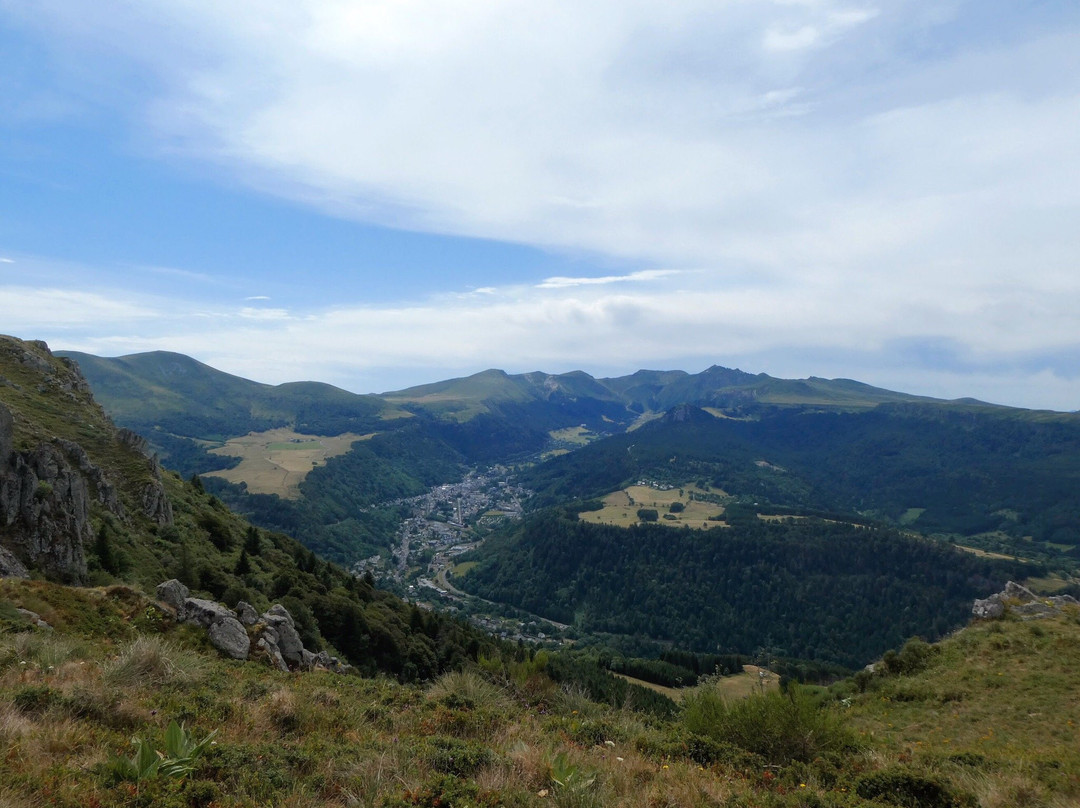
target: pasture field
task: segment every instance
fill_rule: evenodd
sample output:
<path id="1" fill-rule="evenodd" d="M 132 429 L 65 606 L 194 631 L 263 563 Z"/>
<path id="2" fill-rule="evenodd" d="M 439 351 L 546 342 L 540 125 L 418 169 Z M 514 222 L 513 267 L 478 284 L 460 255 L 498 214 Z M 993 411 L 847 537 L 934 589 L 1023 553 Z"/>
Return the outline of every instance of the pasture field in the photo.
<path id="1" fill-rule="evenodd" d="M 711 680 L 711 686 L 716 688 L 728 703 L 766 691 L 778 689 L 780 676 L 770 671 L 751 665 L 744 665 L 741 673 L 730 675 Z M 679 704 L 687 692 L 692 692 L 695 688 L 672 688 L 635 678 L 616 672 L 615 675 L 633 684 L 648 688 L 668 697 Z"/>
<path id="2" fill-rule="evenodd" d="M 567 427 L 562 429 L 549 431 L 549 435 L 553 440 L 580 446 L 586 445 L 598 437 L 596 433 L 583 426 L 576 426 L 574 427 Z"/>
<path id="3" fill-rule="evenodd" d="M 349 433 L 331 437 L 303 435 L 285 427 L 230 439 L 223 446 L 210 450 L 213 454 L 243 458 L 235 468 L 207 473 L 203 476 L 219 477 L 233 483 L 245 482 L 249 492 L 257 494 L 276 494 L 285 499 L 296 499 L 300 496 L 299 485 L 312 469 L 325 464 L 328 458 L 347 453 L 354 441 L 370 439 L 375 433 L 364 435 Z"/>
<path id="4" fill-rule="evenodd" d="M 659 515 L 659 524 L 675 527 L 689 527 L 699 529 L 723 526 L 722 522 L 708 521 L 709 517 L 723 515 L 724 507 L 714 503 L 691 500 L 690 493 L 707 493 L 694 486 L 661 490 L 643 485 L 633 485 L 603 497 L 604 509 L 581 513 L 578 518 L 588 522 L 626 527 L 639 523 L 637 512 L 639 508 L 656 509 Z M 684 509 L 681 513 L 670 513 L 670 506 L 677 502 L 683 503 Z M 714 495 L 721 492 L 713 490 Z"/>

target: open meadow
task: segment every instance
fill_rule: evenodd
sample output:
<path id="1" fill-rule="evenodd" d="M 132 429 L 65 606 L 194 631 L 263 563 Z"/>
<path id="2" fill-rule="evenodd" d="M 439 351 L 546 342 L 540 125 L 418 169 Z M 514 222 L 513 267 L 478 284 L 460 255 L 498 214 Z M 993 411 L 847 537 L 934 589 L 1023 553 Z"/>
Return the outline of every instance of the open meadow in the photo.
<path id="1" fill-rule="evenodd" d="M 658 512 L 658 523 L 670 526 L 703 529 L 721 526 L 723 522 L 709 521 L 710 517 L 720 517 L 724 511 L 723 505 L 691 498 L 691 494 L 704 495 L 708 493 L 715 495 L 724 493 L 717 491 L 707 492 L 695 486 L 663 490 L 645 485 L 632 485 L 603 497 L 604 508 L 600 510 L 580 513 L 579 517 L 582 521 L 626 527 L 639 523 L 638 508 L 653 509 Z M 672 504 L 682 504 L 682 511 L 671 513 Z"/>
<path id="2" fill-rule="evenodd" d="M 210 450 L 212 454 L 243 458 L 235 468 L 207 473 L 203 476 L 218 477 L 233 483 L 246 483 L 249 492 L 256 494 L 276 494 L 284 499 L 296 499 L 300 496 L 299 485 L 312 469 L 325 464 L 327 459 L 348 452 L 354 442 L 369 439 L 377 433 L 362 435 L 347 433 L 331 437 L 303 435 L 285 427 L 230 439 L 223 446 Z"/>

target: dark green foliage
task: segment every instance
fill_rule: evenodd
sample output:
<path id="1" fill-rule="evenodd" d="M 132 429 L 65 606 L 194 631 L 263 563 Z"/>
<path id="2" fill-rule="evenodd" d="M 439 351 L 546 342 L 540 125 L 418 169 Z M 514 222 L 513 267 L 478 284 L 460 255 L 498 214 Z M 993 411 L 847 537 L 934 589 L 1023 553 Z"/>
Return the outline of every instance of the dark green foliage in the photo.
<path id="1" fill-rule="evenodd" d="M 902 767 L 863 774 L 856 783 L 856 792 L 860 797 L 906 808 L 953 808 L 958 805 L 973 805 L 974 801 L 966 799 L 956 794 L 944 783 L 925 773 Z"/>
<path id="2" fill-rule="evenodd" d="M 709 738 L 715 742 L 732 744 L 776 765 L 786 765 L 794 761 L 808 762 L 818 757 L 849 751 L 855 748 L 854 737 L 843 725 L 838 715 L 821 706 L 802 688 L 791 686 L 785 692 L 771 691 L 726 703 L 718 691 L 707 687 L 690 694 L 683 702 L 682 724 L 692 733 Z"/>
<path id="3" fill-rule="evenodd" d="M 636 513 L 638 520 L 642 522 L 658 522 L 659 516 L 657 509 L 639 508 Z"/>
<path id="4" fill-rule="evenodd" d="M 669 512 L 674 514 L 683 512 L 685 509 L 685 505 L 682 501 L 677 501 L 671 503 L 669 507 Z"/>
<path id="5" fill-rule="evenodd" d="M 547 664 L 547 673 L 555 682 L 576 684 L 584 688 L 593 701 L 617 707 L 629 706 L 633 709 L 663 717 L 673 716 L 677 709 L 675 704 L 665 696 L 655 691 L 629 682 L 614 675 L 599 665 L 596 660 L 568 653 L 552 654 Z"/>
<path id="6" fill-rule="evenodd" d="M 425 756 L 430 764 L 438 771 L 458 777 L 469 777 L 481 768 L 490 764 L 495 757 L 487 745 L 474 741 L 467 741 L 446 737 L 437 737 L 430 740 Z"/>
<path id="7" fill-rule="evenodd" d="M 701 531 L 672 530 L 655 524 L 625 529 L 570 520 L 558 509 L 539 513 L 493 538 L 468 557 L 480 562 L 460 584 L 474 594 L 521 608 L 586 632 L 643 636 L 702 652 L 753 653 L 768 643 L 777 656 L 824 660 L 856 669 L 913 635 L 937 637 L 967 619 L 972 599 L 999 590 L 1004 580 L 1020 570 L 1016 565 L 981 559 L 934 542 L 914 538 L 889 530 L 820 521 L 763 522 L 757 519 L 742 526 Z"/>
<path id="8" fill-rule="evenodd" d="M 61 700 L 62 694 L 46 685 L 26 685 L 14 693 L 13 702 L 18 709 L 26 713 L 41 713 L 51 705 Z"/>
<path id="9" fill-rule="evenodd" d="M 863 412 L 825 412 L 813 409 L 756 407 L 749 419 L 661 419 L 634 432 L 598 441 L 573 453 L 550 460 L 523 475 L 523 483 L 539 492 L 538 505 L 605 494 L 635 479 L 650 477 L 674 482 L 707 477 L 714 487 L 755 502 L 842 512 L 873 511 L 881 518 L 899 521 L 912 508 L 924 509 L 909 527 L 925 532 L 975 533 L 992 530 L 1065 544 L 1080 543 L 1080 508 L 1073 493 L 1080 484 L 1080 419 L 1063 415 L 1046 416 L 1004 408 L 931 404 L 891 404 Z M 771 465 L 757 465 L 764 457 Z"/>

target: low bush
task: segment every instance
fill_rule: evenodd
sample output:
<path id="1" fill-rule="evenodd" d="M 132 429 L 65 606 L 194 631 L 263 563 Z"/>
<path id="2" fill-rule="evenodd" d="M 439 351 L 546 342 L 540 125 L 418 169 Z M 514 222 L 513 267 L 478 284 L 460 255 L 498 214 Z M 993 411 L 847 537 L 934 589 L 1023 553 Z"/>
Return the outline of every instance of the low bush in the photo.
<path id="1" fill-rule="evenodd" d="M 831 709 L 823 708 L 805 689 L 792 685 L 787 691 L 759 694 L 728 704 L 716 689 L 707 685 L 685 698 L 682 723 L 691 733 L 723 743 L 727 742 L 762 757 L 771 764 L 782 765 L 795 761 L 808 762 L 816 757 L 852 749 L 856 746 L 854 736 L 844 727 L 841 717 Z"/>

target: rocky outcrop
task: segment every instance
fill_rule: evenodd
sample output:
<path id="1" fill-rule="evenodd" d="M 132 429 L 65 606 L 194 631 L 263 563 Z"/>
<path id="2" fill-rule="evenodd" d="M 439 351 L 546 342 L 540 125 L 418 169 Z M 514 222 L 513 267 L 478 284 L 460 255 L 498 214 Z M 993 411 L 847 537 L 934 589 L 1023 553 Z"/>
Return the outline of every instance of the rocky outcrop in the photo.
<path id="1" fill-rule="evenodd" d="M 12 553 L 2 546 L 0 546 L 0 578 L 29 578 L 29 572 L 26 566 L 16 557 Z"/>
<path id="2" fill-rule="evenodd" d="M 143 514 L 160 526 L 172 524 L 174 519 L 172 506 L 163 486 L 159 466 L 155 457 L 151 459 L 151 470 L 152 478 L 143 488 L 141 500 Z"/>
<path id="3" fill-rule="evenodd" d="M 0 404 L 0 449 L 8 449 L 7 454 L 0 456 L 0 529 L 4 546 L 24 567 L 40 569 L 48 575 L 72 582 L 82 582 L 86 572 L 84 544 L 92 535 L 89 519 L 90 494 L 86 480 L 77 467 L 72 466 L 65 452 L 55 445 L 43 444 L 28 452 L 13 452 L 13 417 L 6 407 Z"/>
<path id="4" fill-rule="evenodd" d="M 81 446 L 73 441 L 57 440 L 56 445 L 64 452 L 81 474 L 90 484 L 95 494 L 95 498 L 111 513 L 122 519 L 126 516 L 124 508 L 117 496 L 116 488 L 106 473 L 94 464 Z"/>
<path id="5" fill-rule="evenodd" d="M 178 612 L 183 607 L 184 601 L 190 596 L 190 589 L 177 579 L 171 579 L 160 584 L 156 588 L 156 594 L 157 600 L 171 607 Z"/>
<path id="6" fill-rule="evenodd" d="M 267 659 L 271 665 L 284 672 L 292 670 L 307 671 L 321 668 L 338 673 L 345 673 L 351 667 L 324 651 L 314 653 L 305 649 L 292 617 L 284 606 L 277 603 L 260 616 L 248 602 L 239 602 L 235 611 L 213 601 L 191 597 L 188 588 L 178 580 L 172 579 L 157 585 L 156 592 L 158 600 L 175 610 L 177 622 L 200 625 L 207 630 L 207 635 L 212 645 L 230 658 L 244 660 L 248 658 L 251 648 L 251 637 L 255 637 L 255 646 Z"/>
<path id="7" fill-rule="evenodd" d="M 972 609 L 973 616 L 982 619 L 993 619 L 1003 616 L 1007 611 L 1025 620 L 1049 617 L 1062 613 L 1064 608 L 1070 606 L 1080 606 L 1080 601 L 1069 595 L 1042 597 L 1038 596 L 1022 585 L 1009 581 L 1002 592 L 993 594 L 987 598 L 975 600 Z"/>
<path id="8" fill-rule="evenodd" d="M 167 496 L 162 483 L 160 466 L 157 457 L 149 443 L 145 438 L 130 429 L 122 428 L 117 433 L 118 440 L 124 446 L 143 455 L 147 460 L 152 479 L 144 486 L 141 496 L 141 505 L 143 514 L 159 525 L 173 524 L 173 513 L 171 504 Z"/>

